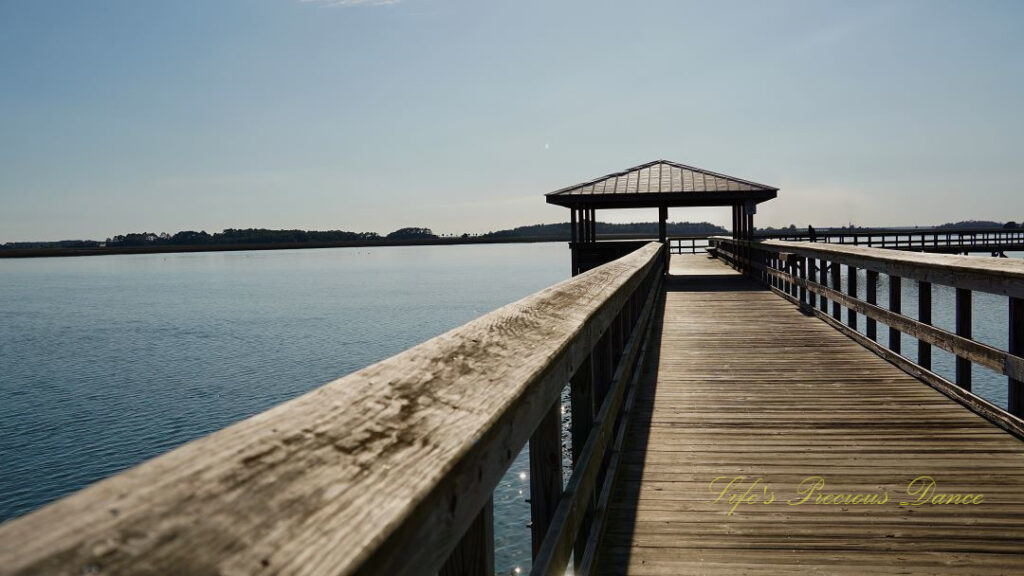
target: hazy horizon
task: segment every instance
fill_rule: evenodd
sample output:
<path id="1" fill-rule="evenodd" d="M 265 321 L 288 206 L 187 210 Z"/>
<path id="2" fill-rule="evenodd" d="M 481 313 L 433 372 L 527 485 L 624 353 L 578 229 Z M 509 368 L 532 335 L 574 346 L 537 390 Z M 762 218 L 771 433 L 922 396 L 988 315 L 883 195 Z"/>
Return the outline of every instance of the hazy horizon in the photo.
<path id="1" fill-rule="evenodd" d="M 0 2 L 0 242 L 99 239 L 125 233 L 248 228 L 375 231 L 425 225 L 440 234 L 474 233 L 569 220 L 567 209 L 545 204 L 544 193 L 661 157 L 778 187 L 779 197 L 758 207 L 757 226 L 924 226 L 963 220 L 1024 220 L 1020 135 L 1023 131 L 1024 4 L 1017 2 L 538 2 L 246 0 L 159 2 Z M 672 209 L 669 219 L 730 225 L 730 209 Z M 654 221 L 656 210 L 598 211 L 598 219 L 611 222 Z"/>
<path id="2" fill-rule="evenodd" d="M 86 238 L 28 239 L 4 241 L 0 243 L 23 243 L 71 241 L 98 241 L 103 242 L 119 235 L 134 233 L 172 234 L 189 231 L 200 232 L 200 230 L 186 229 L 182 230 L 128 230 L 119 232 L 102 237 Z M 505 229 L 490 230 L 483 232 L 469 234 L 476 236 L 523 227 L 538 226 L 547 226 L 570 223 L 564 221 L 524 224 Z M 894 229 L 923 229 L 932 228 L 956 222 L 943 222 L 938 223 L 919 225 L 894 225 L 884 227 Z M 598 219 L 596 225 L 607 224 L 640 224 L 657 225 L 657 220 L 634 221 L 628 220 L 612 222 Z M 715 224 L 728 231 L 729 226 L 705 221 L 669 220 L 667 225 L 684 224 Z M 806 226 L 794 222 L 787 225 L 772 226 L 759 224 L 754 228 L 759 229 L 771 228 L 782 229 L 794 226 L 799 230 L 806 230 Z M 379 231 L 371 230 L 336 230 L 345 232 L 364 233 L 376 233 L 382 238 L 394 230 Z M 465 232 L 446 232 L 440 233 L 431 229 L 438 237 L 461 236 Z M 821 230 L 841 228 L 849 225 L 838 225 L 836 226 L 814 226 Z M 332 231 L 327 229 L 300 229 L 309 232 Z M 223 232 L 223 230 L 201 230 L 210 234 Z M 291 229 L 271 229 L 267 230 L 293 230 Z M 861 225 L 861 227 L 875 227 L 868 225 Z M 1020 221 L 1020 225 L 1024 225 L 1024 221 Z"/>

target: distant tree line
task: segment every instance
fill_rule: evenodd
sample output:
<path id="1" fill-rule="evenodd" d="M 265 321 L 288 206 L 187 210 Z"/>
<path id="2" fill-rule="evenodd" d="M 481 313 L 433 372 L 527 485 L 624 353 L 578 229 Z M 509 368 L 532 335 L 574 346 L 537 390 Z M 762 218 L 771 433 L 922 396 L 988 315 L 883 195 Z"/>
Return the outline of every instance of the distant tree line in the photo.
<path id="1" fill-rule="evenodd" d="M 94 248 L 102 246 L 102 242 L 91 240 L 63 240 L 61 241 L 37 242 L 10 242 L 0 245 L 0 249 L 21 249 L 44 248 Z"/>
<path id="2" fill-rule="evenodd" d="M 210 234 L 205 231 L 181 231 L 172 235 L 165 233 L 158 234 L 147 232 L 118 235 L 107 239 L 106 244 L 112 247 L 175 245 L 220 245 L 243 244 L 299 243 L 318 242 L 337 242 L 381 239 L 377 233 L 360 233 L 337 230 L 321 231 L 256 229 L 258 228 L 238 229 L 229 228 L 217 233 Z"/>
<path id="3" fill-rule="evenodd" d="M 538 239 L 549 238 L 554 240 L 571 239 L 571 222 L 531 225 L 481 234 L 482 238 L 502 239 L 531 238 Z M 629 235 L 648 235 L 653 237 L 658 235 L 658 223 L 652 222 L 618 224 L 614 223 L 596 222 L 596 229 L 598 236 Z M 726 233 L 725 229 L 720 226 L 704 222 L 695 223 L 685 222 L 671 222 L 666 224 L 667 234 L 672 235 L 697 235 Z"/>
<path id="4" fill-rule="evenodd" d="M 414 227 L 399 229 L 383 237 L 375 232 L 353 232 L 338 230 L 319 231 L 299 230 L 279 230 L 252 228 L 244 229 L 226 229 L 222 232 L 210 234 L 205 231 L 181 231 L 172 235 L 165 233 L 158 234 L 148 232 L 124 234 L 107 239 L 106 244 L 112 247 L 175 245 L 187 246 L 202 245 L 272 244 L 281 243 L 323 243 L 371 241 L 385 239 L 428 239 L 437 238 L 429 228 Z"/>
<path id="5" fill-rule="evenodd" d="M 992 221 L 974 220 L 968 220 L 951 223 L 946 223 L 936 227 L 940 229 L 993 229 L 997 228 L 1012 229 L 1017 229 L 1022 226 L 1013 220 L 1005 223 Z"/>
<path id="6" fill-rule="evenodd" d="M 181 231 L 174 234 L 144 232 L 119 235 L 106 239 L 105 246 L 113 247 L 178 246 L 326 243 L 433 240 L 439 238 L 429 227 L 405 227 L 382 236 L 374 232 L 353 232 L 338 230 L 319 231 L 299 230 L 277 230 L 257 228 L 237 229 L 231 228 L 212 234 L 202 231 Z M 477 238 L 500 241 L 504 239 L 565 240 L 570 238 L 570 222 L 548 224 L 537 224 L 479 234 L 455 234 L 448 237 L 459 236 L 464 239 Z M 599 222 L 595 225 L 599 236 L 633 235 L 653 237 L 658 235 L 658 224 L 654 222 L 627 223 L 621 224 Z M 10 242 L 0 245 L 0 249 L 75 248 L 97 248 L 103 246 L 103 242 L 92 240 L 63 240 L 48 242 Z M 668 235 L 691 235 L 722 234 L 728 232 L 723 227 L 705 222 L 671 222 L 666 225 Z M 935 226 L 939 229 L 1024 229 L 1024 222 L 1009 221 L 1004 223 L 978 220 L 969 220 Z M 794 223 L 789 226 L 758 228 L 762 232 L 780 231 L 794 232 L 799 229 Z M 821 230 L 869 230 L 873 228 L 850 225 L 841 227 L 828 227 Z"/>
<path id="7" fill-rule="evenodd" d="M 856 226 L 852 224 L 839 227 L 822 227 L 821 230 L 833 231 L 837 230 L 860 231 L 868 231 L 880 229 L 903 228 L 926 228 L 959 230 L 984 229 L 1024 229 L 1024 220 L 1019 223 L 1015 221 L 1001 222 L 982 220 L 967 220 L 963 221 L 952 222 L 934 226 L 892 227 Z M 787 226 L 777 227 L 758 227 L 757 231 L 772 232 L 794 232 L 798 230 L 806 230 L 806 227 L 798 228 L 794 223 Z"/>

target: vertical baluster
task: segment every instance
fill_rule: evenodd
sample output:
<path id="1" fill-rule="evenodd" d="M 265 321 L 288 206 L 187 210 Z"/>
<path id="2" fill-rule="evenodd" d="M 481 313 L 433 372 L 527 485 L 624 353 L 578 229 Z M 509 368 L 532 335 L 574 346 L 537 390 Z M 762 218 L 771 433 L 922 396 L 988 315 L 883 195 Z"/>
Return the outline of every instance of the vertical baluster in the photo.
<path id="1" fill-rule="evenodd" d="M 889 310 L 897 314 L 901 313 L 901 278 L 897 276 L 889 275 Z M 895 328 L 890 326 L 889 331 L 889 349 L 898 354 L 901 354 L 901 333 Z"/>
<path id="2" fill-rule="evenodd" d="M 804 260 L 802 258 L 794 260 L 793 264 L 797 270 L 797 277 L 803 280 L 807 280 L 807 270 L 804 265 Z M 807 289 L 805 285 L 797 284 L 796 295 L 802 305 L 807 299 Z"/>
<path id="3" fill-rule="evenodd" d="M 795 257 L 791 255 L 787 261 L 788 271 L 792 281 L 789 286 L 789 293 L 794 299 L 798 299 L 799 290 L 799 286 L 795 279 L 799 277 L 800 273 L 799 265 Z"/>
<path id="4" fill-rule="evenodd" d="M 1018 357 L 1024 357 L 1024 299 L 1009 297 L 1009 341 L 1008 352 Z M 1024 382 L 1009 376 L 1008 381 L 1008 411 L 1017 416 L 1024 416 Z"/>
<path id="5" fill-rule="evenodd" d="M 837 262 L 832 262 L 831 269 L 831 288 L 838 292 L 842 292 L 841 281 L 841 265 Z M 832 301 L 832 317 L 836 320 L 841 321 L 841 309 L 839 301 Z"/>
<path id="6" fill-rule="evenodd" d="M 556 400 L 540 423 L 529 441 L 530 457 L 530 488 L 532 547 L 533 557 L 536 557 L 548 529 L 562 493 L 561 438 L 561 402 Z"/>
<path id="7" fill-rule="evenodd" d="M 866 270 L 866 301 L 870 304 L 877 304 L 877 295 L 878 271 Z M 873 341 L 877 340 L 877 323 L 875 319 L 870 317 L 866 317 L 866 336 Z"/>
<path id="8" fill-rule="evenodd" d="M 493 497 L 484 506 L 467 530 L 440 570 L 438 576 L 494 575 Z"/>
<path id="9" fill-rule="evenodd" d="M 620 317 L 617 315 L 612 321 L 608 329 L 610 337 L 610 355 L 611 359 L 609 375 L 609 379 L 619 364 L 621 356 L 622 343 L 620 325 Z"/>
<path id="10" fill-rule="evenodd" d="M 852 265 L 847 265 L 847 294 L 856 300 L 857 296 L 857 271 L 856 267 Z M 847 310 L 847 315 L 848 325 L 856 332 L 858 323 L 856 313 L 853 309 L 848 307 Z"/>
<path id="11" fill-rule="evenodd" d="M 827 271 L 828 263 L 825 259 L 821 259 L 819 263 L 819 284 L 824 287 L 828 286 L 827 277 Z M 827 312 L 828 308 L 828 300 L 823 294 L 819 300 L 819 305 L 822 312 Z"/>
<path id="12" fill-rule="evenodd" d="M 932 287 L 930 282 L 919 281 L 918 284 L 918 318 L 921 323 L 932 325 Z M 931 345 L 925 341 L 918 339 L 918 364 L 925 369 L 931 369 Z"/>
<path id="13" fill-rule="evenodd" d="M 571 388 L 573 462 L 576 463 L 593 427 L 593 420 L 602 403 L 610 373 L 608 355 L 609 347 L 607 333 L 597 342 L 589 357 L 577 371 L 570 382 Z M 574 551 L 577 561 L 582 560 L 582 553 L 585 547 L 593 517 L 596 501 L 596 493 L 585 506 L 580 533 L 577 538 Z"/>
<path id="14" fill-rule="evenodd" d="M 814 282 L 817 274 L 817 259 L 813 258 L 807 258 L 806 261 L 808 268 L 807 278 L 809 282 Z M 817 305 L 817 294 L 808 290 L 808 304 L 813 310 Z"/>
<path id="15" fill-rule="evenodd" d="M 965 338 L 972 339 L 972 292 L 968 289 L 956 288 L 956 333 Z M 957 356 L 956 361 L 956 383 L 966 390 L 971 390 L 972 385 L 971 378 L 971 363 L 968 359 Z"/>

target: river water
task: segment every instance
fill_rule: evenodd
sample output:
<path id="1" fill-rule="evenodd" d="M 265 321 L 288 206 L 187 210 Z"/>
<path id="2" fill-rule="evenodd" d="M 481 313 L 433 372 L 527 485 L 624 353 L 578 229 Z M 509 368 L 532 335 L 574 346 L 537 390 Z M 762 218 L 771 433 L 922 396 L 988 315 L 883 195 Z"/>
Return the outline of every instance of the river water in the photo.
<path id="1" fill-rule="evenodd" d="M 564 242 L 528 244 L 356 248 L 0 260 L 0 521 L 16 517 L 101 479 L 350 373 L 568 277 L 569 252 Z M 528 459 L 524 453 L 515 462 L 495 492 L 496 570 L 504 574 L 529 571 Z M 1002 349 L 1006 347 L 1006 299 L 976 294 L 974 320 L 976 337 Z M 1005 379 L 975 367 L 975 389 L 1005 407 Z M 952 291 L 935 287 L 935 324 L 952 327 Z M 950 377 L 953 364 L 948 354 L 933 351 L 936 369 Z M 916 288 L 904 282 L 903 310 L 916 311 Z M 917 348 L 907 338 L 903 352 L 913 358 Z M 878 292 L 881 305 L 887 292 L 884 280 Z"/>

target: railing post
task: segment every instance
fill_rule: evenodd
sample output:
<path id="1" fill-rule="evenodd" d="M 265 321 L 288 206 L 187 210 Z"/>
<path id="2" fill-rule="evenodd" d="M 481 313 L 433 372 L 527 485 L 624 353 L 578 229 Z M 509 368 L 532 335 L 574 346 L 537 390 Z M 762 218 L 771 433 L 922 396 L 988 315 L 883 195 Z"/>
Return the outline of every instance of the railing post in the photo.
<path id="1" fill-rule="evenodd" d="M 807 275 L 805 264 L 805 259 L 802 258 L 796 261 L 795 265 L 797 268 L 797 273 L 799 278 L 806 281 Z M 802 285 L 798 285 L 798 298 L 800 303 L 803 304 L 807 301 L 807 293 L 806 284 Z"/>
<path id="2" fill-rule="evenodd" d="M 609 379 L 614 372 L 618 365 L 621 357 L 621 325 L 619 315 L 616 315 L 609 326 L 608 330 L 610 345 L 610 364 Z"/>
<path id="3" fill-rule="evenodd" d="M 956 334 L 970 340 L 972 336 L 972 292 L 968 289 L 956 288 Z M 971 377 L 971 360 L 957 356 L 956 361 L 956 384 L 968 391 L 972 386 Z"/>
<path id="4" fill-rule="evenodd" d="M 824 287 L 828 286 L 827 277 L 827 270 L 828 264 L 825 259 L 821 259 L 819 265 L 819 284 Z M 819 300 L 819 304 L 821 311 L 827 313 L 828 307 L 828 299 L 822 294 Z"/>
<path id="5" fill-rule="evenodd" d="M 609 332 L 607 330 L 604 335 L 600 338 L 592 354 L 595 361 L 595 370 L 593 400 L 595 406 L 601 406 L 607 393 L 613 373 L 613 359 L 611 339 Z"/>
<path id="6" fill-rule="evenodd" d="M 494 575 L 493 498 L 490 498 L 473 521 L 439 572 L 439 576 Z"/>
<path id="7" fill-rule="evenodd" d="M 901 278 L 897 276 L 889 275 L 889 310 L 897 314 L 901 313 L 901 303 L 902 297 L 901 282 Z M 901 334 L 898 329 L 890 326 L 889 331 L 889 349 L 897 354 L 901 354 Z"/>
<path id="8" fill-rule="evenodd" d="M 536 557 L 548 529 L 562 493 L 561 428 L 561 401 L 556 401 L 551 407 L 534 432 L 529 442 L 530 456 L 530 489 L 532 548 L 533 557 Z"/>
<path id="9" fill-rule="evenodd" d="M 1008 353 L 1024 358 L 1024 299 L 1009 297 L 1009 338 Z M 1008 411 L 1017 416 L 1024 416 L 1024 382 L 1008 377 Z"/>
<path id="10" fill-rule="evenodd" d="M 877 305 L 877 295 L 878 271 L 866 270 L 866 300 L 868 304 Z M 866 319 L 866 336 L 873 341 L 877 341 L 877 321 L 869 315 Z"/>
<path id="11" fill-rule="evenodd" d="M 815 258 L 807 258 L 806 260 L 808 268 L 807 278 L 809 282 L 814 282 L 816 277 L 818 260 Z M 815 308 L 817 305 L 817 294 L 809 290 L 808 293 L 808 303 L 811 309 Z"/>
<path id="12" fill-rule="evenodd" d="M 770 259 L 768 252 L 762 250 L 758 250 L 758 261 L 762 266 L 760 273 L 762 282 L 766 285 L 770 285 L 771 277 L 768 270 Z"/>
<path id="13" fill-rule="evenodd" d="M 856 300 L 857 298 L 857 270 L 855 266 L 851 265 L 847 265 L 847 294 Z M 849 327 L 856 331 L 858 322 L 856 313 L 853 309 L 848 307 L 847 310 L 847 318 Z"/>
<path id="14" fill-rule="evenodd" d="M 595 374 L 593 356 L 588 356 L 573 376 L 570 383 L 572 460 L 574 467 L 578 464 L 583 448 L 592 429 L 594 416 L 596 411 L 594 403 L 594 378 Z M 594 497 L 585 508 L 583 516 L 583 521 L 574 547 L 576 562 L 580 561 L 585 548 L 591 525 L 593 512 Z"/>
<path id="15" fill-rule="evenodd" d="M 930 282 L 918 281 L 918 320 L 922 323 L 932 325 L 932 287 Z M 923 340 L 918 339 L 918 364 L 925 369 L 931 370 L 931 345 Z"/>
<path id="16" fill-rule="evenodd" d="M 837 262 L 832 262 L 831 267 L 831 287 L 838 292 L 842 292 L 841 281 L 841 265 Z M 840 303 L 837 301 L 832 301 L 832 316 L 836 321 L 841 321 L 841 312 Z"/>

